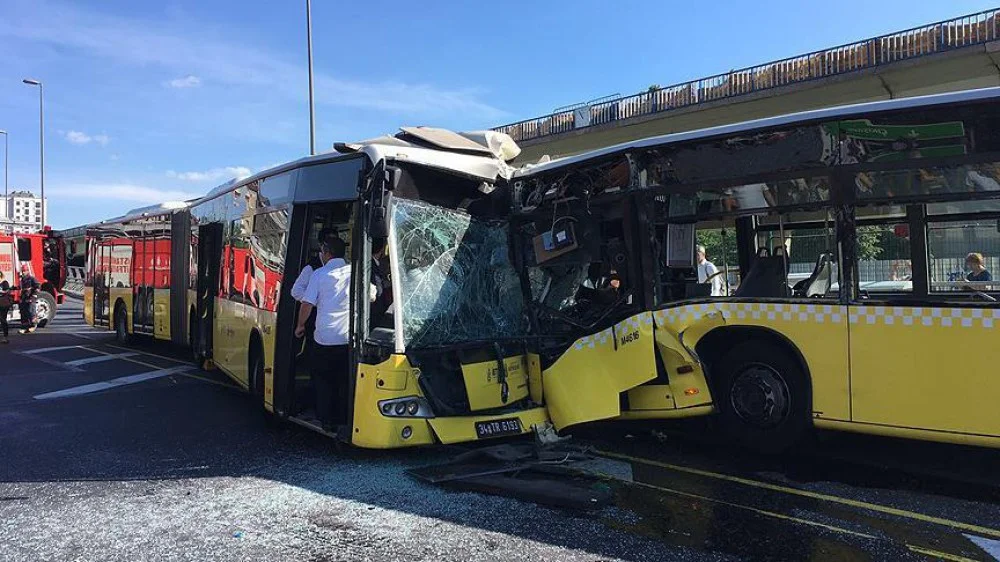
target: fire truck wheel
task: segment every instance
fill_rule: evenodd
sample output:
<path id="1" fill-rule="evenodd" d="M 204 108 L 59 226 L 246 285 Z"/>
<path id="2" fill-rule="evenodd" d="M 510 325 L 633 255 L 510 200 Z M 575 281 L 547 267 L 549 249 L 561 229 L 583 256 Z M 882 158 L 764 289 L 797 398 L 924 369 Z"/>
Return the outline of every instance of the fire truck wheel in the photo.
<path id="1" fill-rule="evenodd" d="M 57 307 L 55 298 L 50 294 L 43 291 L 39 291 L 35 305 L 36 321 L 39 325 L 43 326 L 49 322 L 55 317 Z"/>

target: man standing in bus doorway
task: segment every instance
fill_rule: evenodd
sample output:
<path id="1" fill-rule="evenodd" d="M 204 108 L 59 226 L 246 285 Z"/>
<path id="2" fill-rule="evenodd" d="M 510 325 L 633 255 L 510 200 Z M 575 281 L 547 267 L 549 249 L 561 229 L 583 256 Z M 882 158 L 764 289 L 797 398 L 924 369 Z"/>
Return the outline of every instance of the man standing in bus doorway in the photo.
<path id="1" fill-rule="evenodd" d="M 37 280 L 33 277 L 27 264 L 21 264 L 21 276 L 19 286 L 19 311 L 22 328 L 19 333 L 26 334 L 31 333 L 35 331 L 34 312 L 34 303 L 39 287 Z"/>
<path id="2" fill-rule="evenodd" d="M 316 313 L 315 330 L 313 336 L 314 344 L 310 353 L 310 374 L 316 398 L 316 414 L 325 432 L 336 432 L 336 423 L 347 421 L 342 419 L 343 407 L 338 410 L 337 405 L 346 404 L 346 372 L 349 361 L 349 345 L 351 265 L 345 261 L 346 245 L 338 236 L 330 235 L 321 243 L 320 256 L 323 266 L 312 272 L 305 291 L 302 296 L 295 336 L 300 338 L 306 335 L 306 323 L 315 307 Z"/>
<path id="3" fill-rule="evenodd" d="M 705 246 L 699 244 L 696 248 L 697 270 L 698 282 L 701 283 L 711 282 L 711 296 L 722 296 L 722 283 L 721 276 L 718 274 L 719 270 L 713 263 L 707 260 Z"/>
<path id="4" fill-rule="evenodd" d="M 291 289 L 290 294 L 297 302 L 301 303 L 310 280 L 314 272 L 324 266 L 318 252 L 311 257 L 306 265 L 302 268 Z M 303 336 L 304 340 L 298 355 L 308 356 L 308 352 L 312 347 L 312 342 L 315 325 L 315 315 L 314 313 L 306 319 L 306 329 Z M 333 229 L 325 228 L 320 230 L 317 240 L 317 243 L 321 245 L 328 237 L 335 237 L 336 233 Z"/>

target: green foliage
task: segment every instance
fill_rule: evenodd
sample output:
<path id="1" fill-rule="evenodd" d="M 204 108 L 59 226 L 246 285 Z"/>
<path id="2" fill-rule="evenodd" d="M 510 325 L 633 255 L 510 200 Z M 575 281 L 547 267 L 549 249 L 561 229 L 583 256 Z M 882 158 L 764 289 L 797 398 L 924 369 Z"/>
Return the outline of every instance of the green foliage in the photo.
<path id="1" fill-rule="evenodd" d="M 857 228 L 857 249 L 858 259 L 866 261 L 879 259 L 883 249 L 882 243 L 884 226 L 861 226 Z"/>
<path id="2" fill-rule="evenodd" d="M 731 267 L 736 267 L 738 263 L 735 232 L 732 228 L 724 231 L 720 229 L 713 229 L 711 230 L 696 230 L 696 236 L 697 244 L 705 246 L 706 250 L 707 259 L 720 267 L 726 262 Z"/>

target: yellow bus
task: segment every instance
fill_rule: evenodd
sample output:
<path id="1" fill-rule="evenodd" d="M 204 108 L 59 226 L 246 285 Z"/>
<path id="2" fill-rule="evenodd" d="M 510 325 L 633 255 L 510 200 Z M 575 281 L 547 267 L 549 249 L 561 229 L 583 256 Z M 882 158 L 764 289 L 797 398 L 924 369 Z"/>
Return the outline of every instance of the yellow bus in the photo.
<path id="1" fill-rule="evenodd" d="M 513 170 L 502 155 L 511 150 L 509 137 L 490 133 L 464 136 L 440 130 L 418 128 L 372 142 L 339 147 L 340 152 L 305 158 L 217 188 L 198 200 L 138 210 L 87 228 L 86 318 L 92 325 L 112 330 L 122 342 L 141 334 L 189 345 L 198 361 L 209 362 L 247 390 L 264 412 L 323 432 L 312 406 L 315 393 L 309 382 L 303 342 L 294 336 L 298 306 L 289 292 L 298 273 L 317 252 L 319 232 L 334 231 L 346 242 L 352 266 L 350 364 L 329 366 L 348 381 L 349 391 L 336 405 L 344 422 L 335 435 L 359 447 L 384 448 L 464 441 L 528 433 L 549 423 L 542 401 L 539 361 L 526 345 L 527 326 L 517 273 L 509 259 L 509 232 L 503 219 L 510 207 L 504 180 Z M 377 307 L 368 296 L 374 271 L 388 271 L 385 298 Z"/>
<path id="2" fill-rule="evenodd" d="M 637 141 L 520 169 L 511 179 L 513 246 L 533 332 L 538 335 L 546 406 L 557 429 L 596 419 L 659 419 L 716 413 L 721 427 L 739 443 L 762 450 L 785 449 L 814 427 L 985 446 L 1000 447 L 1000 331 L 1000 282 L 993 282 L 1000 260 L 1000 91 L 996 88 L 833 108 Z"/>

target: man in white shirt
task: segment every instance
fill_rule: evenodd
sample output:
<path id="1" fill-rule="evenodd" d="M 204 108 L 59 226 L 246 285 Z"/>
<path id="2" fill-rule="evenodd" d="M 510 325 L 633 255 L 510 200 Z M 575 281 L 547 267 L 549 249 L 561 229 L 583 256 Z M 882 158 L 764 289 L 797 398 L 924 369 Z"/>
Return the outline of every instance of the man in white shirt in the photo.
<path id="1" fill-rule="evenodd" d="M 316 413 L 325 431 L 335 432 L 337 422 L 346 422 L 341 417 L 345 412 L 343 408 L 335 408 L 339 404 L 347 404 L 346 379 L 349 360 L 349 348 L 351 265 L 345 261 L 346 245 L 340 238 L 334 235 L 326 238 L 321 245 L 320 255 L 323 265 L 312 273 L 302 296 L 295 335 L 300 338 L 306 334 L 306 324 L 314 308 L 317 312 L 313 337 L 314 343 L 311 351 L 310 374 L 316 396 Z"/>
<path id="2" fill-rule="evenodd" d="M 701 283 L 711 282 L 711 296 L 722 296 L 723 286 L 721 275 L 716 275 L 719 271 L 717 267 L 706 258 L 706 248 L 702 245 L 698 245 L 696 249 L 697 267 L 698 282 Z"/>
<path id="3" fill-rule="evenodd" d="M 301 302 L 309 282 L 311 276 L 314 271 L 323 266 L 318 256 L 314 256 L 300 272 L 293 285 L 291 291 L 292 298 L 299 302 Z M 319 234 L 318 241 L 321 245 L 328 237 L 335 235 L 335 233 L 332 229 L 322 229 Z"/>

